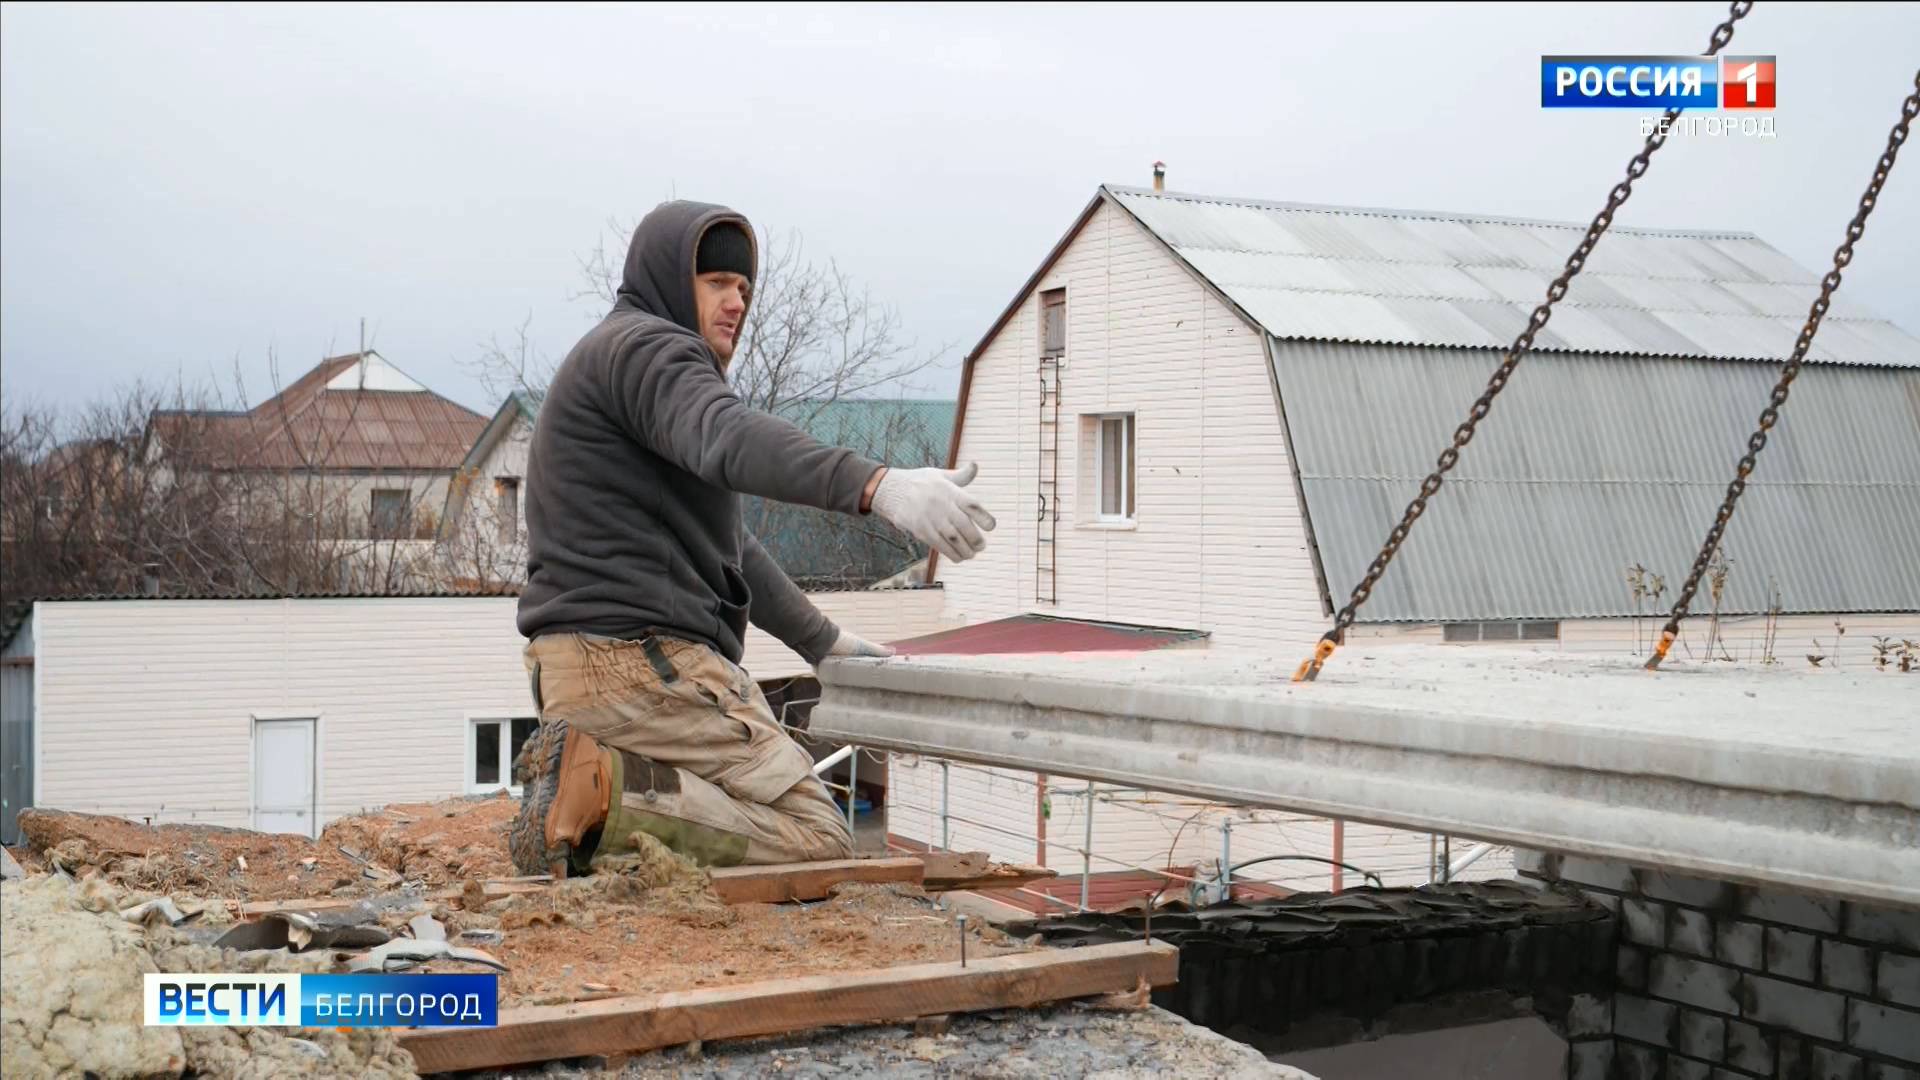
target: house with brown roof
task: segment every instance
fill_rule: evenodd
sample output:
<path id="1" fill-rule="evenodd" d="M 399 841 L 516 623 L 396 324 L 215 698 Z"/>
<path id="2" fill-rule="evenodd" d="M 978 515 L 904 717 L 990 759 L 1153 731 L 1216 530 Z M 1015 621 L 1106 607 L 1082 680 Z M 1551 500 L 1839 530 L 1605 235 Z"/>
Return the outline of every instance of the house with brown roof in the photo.
<path id="1" fill-rule="evenodd" d="M 159 409 L 149 421 L 143 460 L 169 484 L 193 484 L 231 525 L 214 559 L 266 592 L 347 588 L 375 594 L 434 585 L 434 538 L 448 486 L 487 418 L 431 391 L 374 351 L 327 358 L 270 399 L 247 409 Z"/>
<path id="2" fill-rule="evenodd" d="M 448 484 L 486 423 L 486 418 L 428 389 L 373 350 L 327 358 L 272 398 L 244 411 L 168 410 L 154 414 L 150 446 L 198 469 L 216 473 L 326 478 L 326 510 L 337 514 L 350 535 L 370 539 L 431 539 Z"/>

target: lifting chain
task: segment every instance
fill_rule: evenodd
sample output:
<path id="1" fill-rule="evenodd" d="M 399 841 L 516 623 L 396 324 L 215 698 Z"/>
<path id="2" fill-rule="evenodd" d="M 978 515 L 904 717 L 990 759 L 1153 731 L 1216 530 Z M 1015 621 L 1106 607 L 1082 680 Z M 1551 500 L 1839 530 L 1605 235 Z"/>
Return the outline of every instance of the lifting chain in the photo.
<path id="1" fill-rule="evenodd" d="M 1734 477 L 1678 597 L 1656 647 L 1644 666 L 1649 670 L 1657 670 L 1677 638 L 1680 625 L 1715 552 L 1756 464 L 1757 457 L 1767 444 L 1769 431 L 1774 427 L 1817 331 L 1842 280 L 1842 271 L 1850 264 L 1855 243 L 1863 236 L 1865 223 L 1875 204 L 1916 115 L 1920 115 L 1920 72 L 1915 73 L 1914 92 L 1903 100 L 1900 119 L 1894 125 L 1855 215 L 1847 225 L 1845 240 L 1834 252 L 1832 268 L 1825 276 L 1795 346 L 1759 418 L 1758 427 L 1749 440 L 1747 452 L 1739 459 Z"/>
<path id="2" fill-rule="evenodd" d="M 1559 276 L 1548 287 L 1546 300 L 1536 308 L 1476 402 L 1425 480 L 1345 605 L 1336 615 L 1333 626 L 1321 639 L 1311 657 L 1301 663 L 1292 681 L 1313 681 L 1337 646 L 1344 642 L 1345 633 L 1410 532 L 1412 525 L 1425 511 L 1428 500 L 1439 492 L 1446 474 L 1457 464 L 1461 450 L 1472 440 L 1479 422 L 1489 414 L 1493 400 L 1508 382 L 1518 364 L 1532 348 L 1536 334 L 1549 322 L 1553 306 L 1564 297 L 1570 284 L 1612 222 L 1615 213 L 1631 195 L 1633 183 L 1646 172 L 1652 155 L 1665 143 L 1669 129 L 1682 110 L 1670 107 L 1638 153 L 1628 162 L 1627 177 L 1612 188 L 1604 207 L 1594 218 Z M 1706 55 L 1716 55 L 1733 39 L 1734 25 L 1751 11 L 1751 0 L 1739 0 L 1731 4 L 1728 18 L 1713 30 Z"/>

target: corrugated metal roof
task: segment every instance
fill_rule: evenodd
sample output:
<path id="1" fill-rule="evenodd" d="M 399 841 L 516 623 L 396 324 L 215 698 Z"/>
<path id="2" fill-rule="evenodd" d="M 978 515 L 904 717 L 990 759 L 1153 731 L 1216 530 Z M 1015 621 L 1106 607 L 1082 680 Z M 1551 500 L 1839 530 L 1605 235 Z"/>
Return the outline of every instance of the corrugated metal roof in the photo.
<path id="1" fill-rule="evenodd" d="M 329 383 L 367 365 L 366 358 L 377 354 L 353 354 L 326 359 L 279 394 L 244 413 L 164 411 L 153 416 L 155 429 L 184 453 L 201 456 L 215 468 L 286 470 L 397 470 L 450 471 L 457 468 L 487 424 L 487 419 L 433 392 L 380 389 L 330 389 Z M 377 385 L 397 385 L 386 379 Z"/>
<path id="2" fill-rule="evenodd" d="M 775 414 L 793 422 L 815 438 L 831 445 L 850 447 L 872 457 L 880 457 L 907 466 L 937 465 L 944 459 L 953 424 L 956 401 L 930 399 L 842 398 L 827 400 L 793 400 L 775 410 Z"/>
<path id="3" fill-rule="evenodd" d="M 1505 349 L 1520 330 L 1588 226 L 1584 224 L 1225 199 L 1110 186 L 1103 189 L 1271 334 L 1281 339 Z M 1638 229 L 1616 224 L 1601 241 L 1536 342 L 1536 349 L 1650 356 L 1687 356 L 1778 361 L 1789 355 L 1817 289 L 1817 277 L 1753 235 Z M 1920 339 L 1844 300 L 1830 310 L 1809 358 L 1816 362 L 1920 368 Z"/>
<path id="4" fill-rule="evenodd" d="M 1583 353 L 1540 355 L 1524 361 L 1360 614 L 1364 621 L 1442 621 L 1635 615 L 1624 571 L 1635 563 L 1666 576 L 1670 604 L 1694 557 L 1777 374 L 1771 366 Z M 1721 610 L 1752 613 L 1767 610 L 1772 583 L 1786 612 L 1920 611 L 1920 561 L 1913 558 L 1913 538 L 1920 535 L 1920 368 L 1822 368 L 1803 370 L 1725 536 L 1723 551 L 1735 561 Z M 1312 525 L 1335 601 L 1344 602 L 1498 362 L 1486 351 L 1275 340 L 1274 361 Z"/>

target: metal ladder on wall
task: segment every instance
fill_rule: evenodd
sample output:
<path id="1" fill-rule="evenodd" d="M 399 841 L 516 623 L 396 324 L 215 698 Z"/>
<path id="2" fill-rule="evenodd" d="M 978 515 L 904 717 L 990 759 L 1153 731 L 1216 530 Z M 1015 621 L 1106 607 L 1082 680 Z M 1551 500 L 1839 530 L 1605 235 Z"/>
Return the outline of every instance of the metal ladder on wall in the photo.
<path id="1" fill-rule="evenodd" d="M 1056 544 L 1058 518 L 1059 422 L 1061 378 L 1059 355 L 1043 355 L 1039 364 L 1040 395 L 1038 412 L 1039 432 L 1038 470 L 1037 474 L 1038 512 L 1036 535 L 1036 603 L 1057 604 Z"/>

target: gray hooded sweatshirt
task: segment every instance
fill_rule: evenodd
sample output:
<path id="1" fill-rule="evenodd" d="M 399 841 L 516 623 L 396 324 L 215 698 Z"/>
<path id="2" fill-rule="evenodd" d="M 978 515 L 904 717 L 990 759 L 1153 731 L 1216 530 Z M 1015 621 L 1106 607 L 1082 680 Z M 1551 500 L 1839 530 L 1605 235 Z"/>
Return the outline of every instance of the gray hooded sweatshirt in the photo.
<path id="1" fill-rule="evenodd" d="M 696 251 L 703 231 L 724 220 L 748 227 L 744 217 L 725 207 L 677 200 L 663 204 L 641 221 L 631 242 L 616 305 L 559 366 L 538 414 L 527 467 L 528 581 L 519 599 L 517 625 L 525 637 L 572 631 L 633 640 L 656 632 L 706 644 L 738 664 L 748 619 L 813 663 L 831 647 L 839 630 L 814 607 L 742 525 L 741 493 L 856 515 L 864 488 L 880 465 L 849 450 L 825 446 L 788 422 L 748 407 L 732 390 L 714 353 L 699 334 L 694 287 Z"/>

